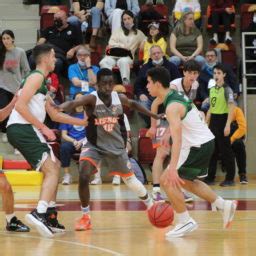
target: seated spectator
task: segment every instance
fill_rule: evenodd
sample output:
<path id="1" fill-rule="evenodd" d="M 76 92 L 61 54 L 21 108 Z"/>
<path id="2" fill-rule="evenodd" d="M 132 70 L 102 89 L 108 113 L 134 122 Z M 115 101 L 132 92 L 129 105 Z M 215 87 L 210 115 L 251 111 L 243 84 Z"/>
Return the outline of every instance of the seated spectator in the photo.
<path id="1" fill-rule="evenodd" d="M 101 60 L 100 65 L 101 68 L 105 68 L 112 69 L 116 65 L 119 67 L 123 85 L 128 85 L 130 82 L 130 66 L 133 62 L 135 51 L 140 47 L 142 43 L 145 39 L 145 35 L 139 30 L 136 27 L 133 13 L 128 10 L 123 12 L 121 17 L 122 21 L 121 28 L 115 31 L 111 36 L 108 45 L 108 51 L 106 52 L 107 56 L 106 56 Z"/>
<path id="2" fill-rule="evenodd" d="M 71 83 L 70 86 L 69 95 L 70 93 L 70 98 L 73 99 L 74 95 L 79 92 L 82 92 L 82 94 L 88 94 L 95 90 L 95 86 L 97 81 L 96 75 L 99 70 L 100 69 L 96 66 L 92 66 L 91 64 L 90 51 L 86 48 L 82 46 L 80 47 L 79 47 L 76 54 L 77 58 L 77 63 L 70 65 L 68 69 L 68 77 Z"/>
<path id="3" fill-rule="evenodd" d="M 105 8 L 104 6 L 105 13 L 108 19 L 107 21 L 108 23 L 111 27 L 112 33 L 121 27 L 121 17 L 123 13 L 124 10 L 128 10 L 132 12 L 133 13 L 133 17 L 136 17 L 138 14 L 140 10 L 139 3 L 138 5 L 138 0 L 105 0 Z"/>
<path id="4" fill-rule="evenodd" d="M 202 103 L 202 104 L 201 108 L 204 112 L 208 110 L 209 106 L 209 102 L 208 101 L 210 85 L 209 83 L 213 77 L 213 71 L 216 64 L 218 64 L 217 53 L 218 52 L 214 49 L 210 49 L 212 50 L 207 50 L 205 56 L 206 61 L 205 65 L 201 71 L 199 77 L 199 81 L 198 98 Z M 222 64 L 225 68 L 226 72 L 225 81 L 230 87 L 233 91 L 234 95 L 234 97 L 236 100 L 239 94 L 239 83 L 235 74 L 233 71 L 231 66 L 227 64 Z"/>
<path id="5" fill-rule="evenodd" d="M 72 177 L 70 173 L 70 169 L 69 169 L 72 156 L 75 152 L 80 152 L 80 150 L 82 146 L 84 140 L 86 140 L 86 130 L 84 126 L 79 126 L 67 124 L 61 124 L 59 128 L 61 131 L 61 137 L 63 141 L 62 141 L 60 149 L 60 157 L 61 165 L 64 169 L 64 175 L 62 183 L 64 185 L 68 185 L 72 183 Z M 74 117 L 82 119 L 84 118 L 84 113 L 83 106 L 82 106 L 75 108 L 75 113 L 71 114 Z M 77 99 L 83 95 L 79 93 L 75 95 L 74 99 Z"/>
<path id="6" fill-rule="evenodd" d="M 46 78 L 46 82 L 47 88 L 50 93 L 51 98 L 53 99 L 56 104 L 60 104 L 63 102 L 56 102 L 56 94 L 59 89 L 59 81 L 58 76 L 54 73 L 52 72 L 51 74 L 50 72 Z"/>
<path id="7" fill-rule="evenodd" d="M 247 184 L 248 182 L 247 178 L 246 163 L 246 151 L 244 142 L 244 138 L 246 134 L 246 120 L 242 110 L 238 107 L 236 106 L 234 109 L 232 118 L 230 139 L 231 141 L 231 146 L 235 156 L 236 161 L 238 168 L 238 172 L 241 185 L 242 184 Z"/>
<path id="8" fill-rule="evenodd" d="M 210 0 L 209 5 L 211 9 L 210 20 L 212 25 L 213 37 L 210 41 L 211 44 L 217 44 L 219 43 L 218 34 L 218 30 L 220 25 L 222 24 L 224 25 L 225 37 L 225 43 L 230 44 L 232 41 L 231 34 L 230 36 L 231 26 L 232 20 L 234 20 L 234 9 L 232 8 L 233 4 L 233 0 Z"/>
<path id="9" fill-rule="evenodd" d="M 81 31 L 77 30 L 77 28 L 67 23 L 67 14 L 63 11 L 59 11 L 54 14 L 54 25 L 45 29 L 42 33 L 37 43 L 38 44 L 48 43 L 52 44 L 55 51 L 55 56 L 57 60 L 55 66 L 55 73 L 61 75 L 67 65 L 67 60 L 73 58 L 78 47 L 82 42 L 82 38 Z M 34 67 L 34 61 L 31 55 L 30 60 L 30 66 Z"/>
<path id="10" fill-rule="evenodd" d="M 170 38 L 170 48 L 173 55 L 169 60 L 177 66 L 189 60 L 194 59 L 203 67 L 205 62 L 204 57 L 200 55 L 203 50 L 203 40 L 201 32 L 197 29 L 194 23 L 194 16 L 193 12 L 186 12 L 182 14 L 181 19 L 172 32 Z"/>
<path id="11" fill-rule="evenodd" d="M 194 21 L 197 27 L 200 28 L 201 24 L 201 9 L 200 4 L 198 0 L 177 0 L 175 4 L 174 9 L 173 11 L 176 22 L 180 20 L 184 12 L 193 12 L 194 16 Z"/>
<path id="12" fill-rule="evenodd" d="M 103 11 L 104 5 L 104 1 L 102 0 L 92 0 L 94 1 L 88 0 L 73 0 L 72 7 L 73 5 L 74 15 L 68 18 L 68 22 L 73 25 L 77 26 L 79 29 L 82 28 L 82 32 L 86 35 L 85 39 L 89 38 L 89 36 L 87 36 L 86 31 L 87 27 L 91 27 L 92 29 L 92 34 L 90 38 L 89 44 L 92 49 L 96 48 L 97 44 L 96 45 L 98 31 L 101 25 L 102 9 Z M 83 26 L 81 27 L 82 22 Z M 89 42 L 84 42 L 87 43 Z"/>
<path id="13" fill-rule="evenodd" d="M 142 105 L 148 109 L 150 109 L 154 98 L 150 96 L 146 86 L 147 86 L 147 71 L 151 68 L 161 66 L 165 67 L 170 73 L 171 80 L 173 80 L 180 77 L 180 74 L 177 67 L 172 63 L 169 62 L 164 55 L 164 54 L 160 46 L 156 45 L 153 45 L 150 49 L 150 58 L 148 62 L 142 66 L 140 70 L 136 80 L 134 84 L 134 89 L 138 100 Z M 141 115 L 145 122 L 147 127 L 151 126 L 150 125 L 150 118 L 146 117 L 145 115 Z"/>
<path id="14" fill-rule="evenodd" d="M 161 48 L 164 54 L 166 54 L 166 51 L 167 45 L 166 41 L 159 30 L 160 23 L 153 22 L 147 27 L 149 28 L 149 32 L 147 40 L 145 42 L 142 47 L 143 47 L 143 59 L 144 63 L 148 62 L 148 61 L 150 57 L 150 48 L 154 45 L 159 45 Z"/>

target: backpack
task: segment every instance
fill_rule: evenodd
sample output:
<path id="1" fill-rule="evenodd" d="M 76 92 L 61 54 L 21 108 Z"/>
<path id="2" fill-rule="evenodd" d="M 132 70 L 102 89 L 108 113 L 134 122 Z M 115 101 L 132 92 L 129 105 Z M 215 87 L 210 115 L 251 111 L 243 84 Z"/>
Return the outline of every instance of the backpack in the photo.
<path id="1" fill-rule="evenodd" d="M 129 158 L 131 165 L 132 170 L 133 170 L 135 175 L 139 181 L 143 184 L 147 184 L 148 182 L 145 172 L 144 168 L 141 165 L 137 160 L 133 158 Z"/>

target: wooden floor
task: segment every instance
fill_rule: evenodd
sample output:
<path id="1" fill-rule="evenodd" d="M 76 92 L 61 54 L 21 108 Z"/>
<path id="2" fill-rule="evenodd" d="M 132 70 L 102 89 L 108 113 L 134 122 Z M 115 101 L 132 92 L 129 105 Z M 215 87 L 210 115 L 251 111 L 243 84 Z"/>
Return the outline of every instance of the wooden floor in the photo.
<path id="1" fill-rule="evenodd" d="M 166 240 L 165 235 L 166 231 L 172 228 L 160 229 L 152 227 L 147 218 L 144 205 L 123 185 L 119 186 L 105 185 L 91 186 L 92 196 L 91 213 L 93 226 L 93 230 L 84 232 L 75 232 L 73 228 L 75 219 L 80 216 L 80 206 L 77 194 L 77 185 L 65 186 L 60 185 L 58 194 L 59 216 L 60 222 L 66 225 L 66 234 L 56 235 L 53 239 L 41 238 L 33 228 L 30 233 L 20 234 L 7 232 L 4 228 L 5 224 L 4 212 L 0 212 L 0 255 L 30 256 L 57 255 L 94 255 L 123 255 L 142 256 L 146 255 L 163 256 L 167 255 L 178 256 L 216 256 L 223 255 L 227 256 L 256 255 L 256 206 L 255 193 L 256 183 L 251 181 L 249 185 L 240 185 L 230 188 L 213 187 L 217 193 L 227 198 L 235 198 L 239 200 L 239 205 L 232 228 L 228 230 L 222 230 L 222 215 L 217 212 L 211 212 L 208 204 L 196 198 L 193 204 L 188 205 L 191 215 L 199 223 L 199 228 L 187 237 Z M 39 187 L 15 187 L 16 213 L 23 220 L 26 213 L 36 205 L 39 191 Z"/>

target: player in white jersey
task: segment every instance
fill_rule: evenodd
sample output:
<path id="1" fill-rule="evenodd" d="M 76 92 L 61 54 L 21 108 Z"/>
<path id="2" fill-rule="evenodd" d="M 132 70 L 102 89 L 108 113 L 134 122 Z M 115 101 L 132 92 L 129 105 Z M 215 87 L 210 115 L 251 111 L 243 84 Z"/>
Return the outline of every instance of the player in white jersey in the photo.
<path id="1" fill-rule="evenodd" d="M 223 212 L 223 216 L 224 228 L 229 227 L 234 216 L 237 205 L 237 201 L 226 200 L 216 195 L 211 188 L 199 179 L 206 176 L 208 171 L 209 162 L 214 149 L 214 137 L 206 124 L 201 119 L 200 113 L 193 105 L 186 95 L 169 88 L 170 77 L 168 71 L 164 68 L 159 67 L 149 70 L 147 74 L 148 83 L 147 87 L 151 96 L 159 98 L 164 104 L 166 116 L 169 123 L 169 134 L 172 138 L 171 157 L 170 163 L 160 178 L 160 183 L 172 205 L 177 215 L 178 222 L 176 226 L 165 235 L 170 238 L 183 236 L 195 230 L 198 226 L 194 219 L 191 218 L 186 208 L 181 188 L 183 188 L 206 200 L 211 203 L 213 207 L 218 209 Z"/>
<path id="2" fill-rule="evenodd" d="M 58 159 L 55 158 L 50 146 L 46 141 L 45 137 L 49 140 L 55 140 L 55 133 L 44 124 L 44 120 L 47 112 L 54 121 L 65 123 L 70 123 L 76 125 L 85 125 L 86 121 L 68 116 L 68 115 L 61 113 L 51 106 L 53 103 L 47 95 L 46 78 L 49 72 L 53 71 L 55 66 L 55 53 L 51 45 L 44 44 L 36 46 L 33 50 L 33 55 L 37 65 L 35 70 L 30 73 L 24 80 L 18 93 L 18 98 L 15 107 L 10 116 L 7 126 L 7 132 L 8 140 L 14 147 L 18 149 L 34 169 L 42 171 L 44 175 L 43 183 L 41 188 L 40 197 L 37 207 L 31 213 L 26 215 L 26 221 L 35 226 L 39 233 L 47 237 L 53 237 L 53 232 L 62 232 L 65 230 L 64 226 L 58 223 L 57 214 L 55 207 L 55 202 L 59 177 L 60 165 Z"/>

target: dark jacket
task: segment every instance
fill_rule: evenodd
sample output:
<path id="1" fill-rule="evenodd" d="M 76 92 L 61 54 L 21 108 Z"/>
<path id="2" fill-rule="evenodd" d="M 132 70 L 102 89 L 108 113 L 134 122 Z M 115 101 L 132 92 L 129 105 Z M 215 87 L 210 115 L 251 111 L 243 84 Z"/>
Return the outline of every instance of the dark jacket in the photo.
<path id="1" fill-rule="evenodd" d="M 207 71 L 207 68 L 204 68 L 200 73 L 198 80 L 199 82 L 199 87 L 197 93 L 197 99 L 198 99 L 202 101 L 207 98 L 208 98 L 209 94 L 208 85 L 209 80 L 213 78 L 213 74 L 212 76 L 211 72 Z M 221 63 L 225 66 L 226 72 L 225 83 L 232 89 L 235 94 L 239 94 L 239 83 L 235 74 L 233 71 L 231 66 L 227 64 L 225 64 Z"/>
<path id="2" fill-rule="evenodd" d="M 150 98 L 152 98 L 149 94 L 149 93 L 146 87 L 147 85 L 147 71 L 151 68 L 155 67 L 152 62 L 152 59 L 148 59 L 150 60 L 142 66 L 139 72 L 136 80 L 134 86 L 135 93 L 138 98 L 141 94 L 144 94 Z M 172 63 L 167 60 L 166 57 L 163 57 L 164 61 L 162 67 L 165 67 L 170 72 L 171 80 L 171 81 L 177 78 L 181 77 L 180 73 L 178 69 L 175 64 Z"/>

